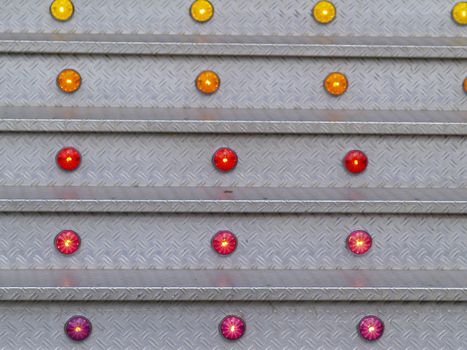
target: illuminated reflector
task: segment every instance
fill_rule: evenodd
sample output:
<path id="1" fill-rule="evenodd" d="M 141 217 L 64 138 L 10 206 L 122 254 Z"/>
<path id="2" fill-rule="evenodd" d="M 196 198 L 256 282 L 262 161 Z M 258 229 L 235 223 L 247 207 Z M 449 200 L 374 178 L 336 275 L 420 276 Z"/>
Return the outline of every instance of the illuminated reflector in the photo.
<path id="1" fill-rule="evenodd" d="M 92 326 L 89 320 L 83 316 L 73 316 L 66 322 L 65 327 L 65 332 L 69 338 L 75 341 L 82 341 L 90 336 L 92 330 Z"/>
<path id="2" fill-rule="evenodd" d="M 225 339 L 232 340 L 237 340 L 241 338 L 244 334 L 246 329 L 245 322 L 240 318 L 236 316 L 226 316 L 221 322 L 219 328 L 222 335 Z"/>
<path id="3" fill-rule="evenodd" d="M 467 2 L 458 2 L 453 8 L 452 13 L 452 17 L 455 22 L 460 25 L 467 25 Z"/>
<path id="4" fill-rule="evenodd" d="M 212 247 L 218 254 L 223 255 L 229 255 L 233 253 L 236 249 L 237 245 L 237 238 L 232 232 L 228 231 L 220 231 L 216 233 L 212 240 Z"/>
<path id="5" fill-rule="evenodd" d="M 58 153 L 56 157 L 56 161 L 59 167 L 64 170 L 67 171 L 72 171 L 76 170 L 79 166 L 81 161 L 81 157 L 80 154 L 75 148 L 71 147 L 68 147 L 61 149 Z"/>
<path id="6" fill-rule="evenodd" d="M 70 255 L 75 253 L 79 249 L 80 243 L 80 238 L 77 233 L 71 230 L 64 230 L 59 233 L 56 237 L 55 242 L 56 249 L 61 253 L 65 255 Z"/>
<path id="7" fill-rule="evenodd" d="M 349 250 L 353 253 L 357 255 L 362 255 L 368 252 L 372 245 L 372 237 L 367 232 L 358 230 L 353 232 L 348 236 L 347 241 L 347 245 Z"/>
<path id="8" fill-rule="evenodd" d="M 220 85 L 220 81 L 219 77 L 215 72 L 211 71 L 204 71 L 200 73 L 196 79 L 196 86 L 197 88 L 201 93 L 209 95 L 214 93 L 219 89 Z"/>
<path id="9" fill-rule="evenodd" d="M 213 16 L 214 10 L 212 5 L 209 1 L 205 0 L 196 0 L 191 6 L 190 13 L 191 11 L 191 16 L 195 21 L 203 23 L 209 21 Z"/>
<path id="10" fill-rule="evenodd" d="M 366 155 L 362 151 L 356 150 L 352 150 L 346 154 L 343 161 L 344 165 L 348 172 L 353 173 L 359 173 L 363 172 L 366 168 L 368 164 L 368 159 Z"/>
<path id="11" fill-rule="evenodd" d="M 72 69 L 66 69 L 62 71 L 58 74 L 57 80 L 57 84 L 61 91 L 65 92 L 66 93 L 71 93 L 75 92 L 80 88 L 81 84 L 81 78 L 80 74 L 76 71 Z"/>
<path id="12" fill-rule="evenodd" d="M 334 73 L 331 73 L 325 78 L 324 83 L 324 87 L 326 91 L 330 94 L 334 96 L 339 96 L 343 94 L 347 91 L 348 85 L 348 81 L 345 75 L 341 73 L 337 72 L 332 72 Z"/>
<path id="13" fill-rule="evenodd" d="M 71 0 L 56 0 L 51 3 L 50 10 L 50 12 L 53 18 L 59 21 L 67 21 L 72 17 L 74 12 L 74 8 L 73 4 Z"/>
<path id="14" fill-rule="evenodd" d="M 236 166 L 238 162 L 238 157 L 236 153 L 232 149 L 228 148 L 220 148 L 214 153 L 212 161 L 216 169 L 223 172 L 228 172 L 233 170 Z"/>
<path id="15" fill-rule="evenodd" d="M 465 78 L 463 82 L 463 88 L 465 93 L 467 93 L 467 78 Z"/>
<path id="16" fill-rule="evenodd" d="M 314 6 L 313 11 L 313 16 L 316 21 L 321 24 L 325 24 L 329 23 L 333 21 L 336 15 L 336 11 L 335 7 L 331 2 L 325 1 L 320 1 Z"/>
<path id="17" fill-rule="evenodd" d="M 359 322 L 358 329 L 360 336 L 364 339 L 368 341 L 375 341 L 379 339 L 383 335 L 384 329 L 384 325 L 382 321 L 378 317 L 370 315 L 365 317 Z"/>

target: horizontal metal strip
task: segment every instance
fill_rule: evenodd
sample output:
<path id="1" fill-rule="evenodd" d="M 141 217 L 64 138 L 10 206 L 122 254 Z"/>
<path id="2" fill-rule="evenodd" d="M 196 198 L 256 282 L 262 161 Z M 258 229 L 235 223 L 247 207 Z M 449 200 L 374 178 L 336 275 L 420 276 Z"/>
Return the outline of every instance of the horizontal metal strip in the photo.
<path id="1" fill-rule="evenodd" d="M 21 132 L 107 132 L 170 133 L 224 133 L 313 134 L 361 134 L 467 135 L 467 111 L 360 111 L 338 110 L 269 110 L 247 109 L 176 109 L 114 108 L 47 107 L 0 107 L 0 131 Z"/>
<path id="2" fill-rule="evenodd" d="M 60 301 L 65 300 L 88 301 L 467 301 L 467 271 L 407 271 L 331 270 L 325 271 L 285 270 L 112 270 L 0 270 L 0 301 Z"/>
<path id="3" fill-rule="evenodd" d="M 0 33 L 0 52 L 5 53 L 102 54 L 184 55 L 249 56 L 339 57 L 389 57 L 412 58 L 467 58 L 467 38 L 461 37 L 456 38 L 402 37 L 357 37 L 269 36 L 221 35 L 177 35 L 99 34 L 46 34 L 32 33 L 28 34 L 8 33 Z"/>
<path id="4" fill-rule="evenodd" d="M 2 187 L 0 193 L 0 211 L 12 212 L 160 212 L 235 213 L 412 213 L 467 214 L 467 188 L 453 189 L 397 189 L 317 188 L 267 188 L 177 187 Z"/>

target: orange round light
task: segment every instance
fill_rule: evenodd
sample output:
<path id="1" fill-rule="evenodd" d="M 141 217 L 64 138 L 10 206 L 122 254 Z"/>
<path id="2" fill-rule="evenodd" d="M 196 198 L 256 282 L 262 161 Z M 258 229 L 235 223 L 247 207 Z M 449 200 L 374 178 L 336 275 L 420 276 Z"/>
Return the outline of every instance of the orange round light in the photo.
<path id="1" fill-rule="evenodd" d="M 211 71 L 204 71 L 200 73 L 196 79 L 196 86 L 199 91 L 205 94 L 212 94 L 216 92 L 219 88 L 220 86 L 220 81 L 219 77 L 215 72 Z"/>
<path id="2" fill-rule="evenodd" d="M 81 78 L 80 74 L 76 71 L 72 69 L 66 69 L 59 73 L 59 74 L 57 78 L 57 84 L 58 86 L 63 92 L 68 93 L 72 93 L 76 91 L 80 88 L 81 84 Z"/>
<path id="3" fill-rule="evenodd" d="M 313 9 L 313 16 L 316 21 L 321 24 L 327 24 L 333 21 L 336 15 L 336 10 L 334 6 L 331 2 L 325 1 L 321 1 L 317 3 Z"/>
<path id="4" fill-rule="evenodd" d="M 201 23 L 209 21 L 213 16 L 214 12 L 214 9 L 212 5 L 209 1 L 205 0 L 196 0 L 191 6 L 190 13 L 191 11 L 191 17 L 196 21 Z"/>
<path id="5" fill-rule="evenodd" d="M 339 96 L 343 94 L 347 91 L 348 85 L 348 81 L 345 75 L 341 73 L 337 72 L 333 72 L 326 77 L 324 81 L 324 87 L 326 91 L 330 94 L 334 96 Z"/>
<path id="6" fill-rule="evenodd" d="M 465 93 L 467 93 L 467 78 L 465 78 L 463 82 L 463 88 Z"/>

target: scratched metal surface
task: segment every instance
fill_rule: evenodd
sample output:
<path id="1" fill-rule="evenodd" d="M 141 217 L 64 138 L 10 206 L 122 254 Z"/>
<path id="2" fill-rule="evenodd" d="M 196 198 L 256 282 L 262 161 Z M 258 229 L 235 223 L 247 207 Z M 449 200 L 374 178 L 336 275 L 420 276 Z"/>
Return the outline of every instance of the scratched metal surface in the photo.
<path id="1" fill-rule="evenodd" d="M 2 55 L 0 61 L 0 105 L 5 106 L 73 106 L 94 107 L 105 106 L 122 107 L 195 108 L 199 107 L 218 108 L 286 108 L 384 110 L 467 110 L 467 96 L 463 90 L 462 83 L 466 73 L 465 60 L 381 59 L 337 59 L 230 57 L 182 57 L 98 56 Z M 81 73 L 83 84 L 75 94 L 63 94 L 56 85 L 56 78 L 60 71 L 66 68 L 73 68 Z M 199 73 L 207 69 L 215 70 L 220 76 L 221 86 L 218 92 L 209 96 L 203 95 L 196 90 L 194 81 Z M 340 71 L 346 74 L 350 85 L 348 91 L 341 97 L 330 96 L 323 88 L 323 80 L 332 71 Z"/>
<path id="2" fill-rule="evenodd" d="M 175 349 L 219 350 L 228 348 L 241 349 L 295 350 L 316 349 L 351 350 L 360 349 L 421 350 L 463 350 L 467 341 L 467 303 L 313 303 L 309 302 L 271 303 L 246 302 L 174 303 L 85 303 L 81 302 L 51 303 L 7 303 L 0 303 L 0 320 L 1 324 L 0 339 L 3 350 L 18 350 L 33 349 L 37 350 L 66 349 L 152 349 L 170 350 Z M 63 327 L 68 318 L 76 314 L 82 314 L 92 321 L 93 333 L 83 344 L 74 343 L 65 336 Z M 377 315 L 386 323 L 383 337 L 376 343 L 365 342 L 358 336 L 356 327 L 361 318 L 369 314 Z M 223 317 L 230 314 L 241 316 L 246 321 L 246 332 L 243 338 L 234 343 L 227 342 L 219 335 L 218 326 Z"/>
<path id="3" fill-rule="evenodd" d="M 467 138 L 442 136 L 402 136 L 338 135 L 331 137 L 326 135 L 236 135 L 172 134 L 137 134 L 129 133 L 107 134 L 37 133 L 4 133 L 0 139 L 0 185 L 10 186 L 189 186 L 322 187 L 386 187 L 390 188 L 417 187 L 467 188 Z M 55 163 L 55 155 L 64 146 L 73 146 L 81 152 L 82 160 L 81 167 L 72 173 L 62 171 Z M 239 157 L 238 166 L 230 173 L 221 173 L 212 166 L 212 156 L 217 149 L 225 146 L 234 149 Z M 343 156 L 352 149 L 359 149 L 365 152 L 370 160 L 365 172 L 356 176 L 347 173 L 342 164 Z"/>
<path id="4" fill-rule="evenodd" d="M 349 215 L 339 214 L 329 215 L 319 214 L 315 215 L 207 214 L 65 214 L 3 213 L 0 217 L 0 269 L 59 269 L 63 268 L 82 269 L 309 269 L 406 269 L 467 270 L 467 217 L 463 215 L 452 216 L 434 215 Z M 58 253 L 53 245 L 55 236 L 63 229 L 75 230 L 82 238 L 82 246 L 75 255 L 66 257 Z M 239 242 L 236 252 L 228 257 L 220 256 L 212 250 L 210 242 L 214 234 L 221 230 L 230 230 L 237 235 Z M 367 230 L 375 240 L 372 249 L 364 256 L 355 256 L 346 249 L 346 238 L 353 230 Z"/>
<path id="5" fill-rule="evenodd" d="M 379 36 L 428 36 L 443 37 L 466 36 L 464 28 L 455 24 L 451 18 L 451 9 L 458 0 L 427 0 L 423 1 L 413 0 L 374 1 L 360 0 L 333 0 L 338 12 L 335 21 L 327 25 L 319 25 L 312 19 L 311 12 L 316 1 L 306 0 L 238 0 L 234 1 L 212 0 L 216 13 L 210 22 L 203 24 L 195 23 L 188 14 L 192 0 L 115 0 L 108 4 L 99 0 L 74 1 L 76 10 L 72 19 L 65 23 L 56 22 L 49 14 L 50 1 L 36 0 L 1 0 L 0 32 L 31 32 L 108 33 L 189 34 L 193 33 L 212 34 L 269 35 L 329 35 L 352 36 L 358 35 Z"/>

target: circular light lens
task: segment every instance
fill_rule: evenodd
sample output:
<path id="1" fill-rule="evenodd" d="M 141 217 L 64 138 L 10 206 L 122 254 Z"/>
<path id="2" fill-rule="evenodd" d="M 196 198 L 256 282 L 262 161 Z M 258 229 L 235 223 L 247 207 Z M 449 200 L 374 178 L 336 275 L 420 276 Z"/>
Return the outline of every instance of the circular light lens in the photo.
<path id="1" fill-rule="evenodd" d="M 59 21 L 68 21 L 72 16 L 74 12 L 74 8 L 73 4 L 71 0 L 54 0 L 51 4 L 50 8 L 50 12 L 53 18 Z"/>
<path id="2" fill-rule="evenodd" d="M 364 231 L 359 230 L 353 232 L 348 236 L 347 241 L 347 245 L 349 250 L 353 253 L 357 255 L 362 255 L 368 252 L 372 245 L 372 237 L 368 233 Z"/>
<path id="3" fill-rule="evenodd" d="M 197 88 L 201 93 L 209 95 L 214 93 L 219 89 L 220 85 L 220 81 L 219 77 L 215 72 L 211 71 L 204 71 L 200 73 L 196 79 L 196 86 Z"/>
<path id="4" fill-rule="evenodd" d="M 343 161 L 344 165 L 348 172 L 353 173 L 359 173 L 363 172 L 366 168 L 368 163 L 368 159 L 366 155 L 362 151 L 356 150 L 352 150 L 346 154 Z"/>
<path id="5" fill-rule="evenodd" d="M 218 254 L 223 255 L 229 255 L 233 253 L 236 249 L 237 245 L 237 238 L 232 232 L 228 231 L 220 231 L 216 233 L 212 240 L 212 247 Z"/>
<path id="6" fill-rule="evenodd" d="M 222 335 L 225 339 L 232 340 L 237 340 L 241 338 L 244 334 L 246 329 L 245 322 L 240 318 L 236 316 L 226 316 L 221 322 L 219 328 Z"/>
<path id="7" fill-rule="evenodd" d="M 72 171 L 76 170 L 79 166 L 81 161 L 81 157 L 79 152 L 74 148 L 70 147 L 66 147 L 66 148 L 61 149 L 58 153 L 56 157 L 56 161 L 59 167 L 64 170 L 67 171 Z"/>
<path id="8" fill-rule="evenodd" d="M 455 22 L 460 25 L 467 25 L 467 2 L 458 2 L 453 8 L 452 13 L 452 17 Z"/>
<path id="9" fill-rule="evenodd" d="M 343 94 L 347 91 L 348 85 L 348 81 L 345 75 L 341 73 L 337 72 L 333 72 L 326 77 L 324 81 L 324 87 L 326 91 L 330 94 L 334 96 L 339 96 Z"/>
<path id="10" fill-rule="evenodd" d="M 336 11 L 335 7 L 331 2 L 325 1 L 320 1 L 314 6 L 313 11 L 313 16 L 314 18 L 318 23 L 325 24 L 329 23 L 333 21 L 336 15 Z"/>
<path id="11" fill-rule="evenodd" d="M 75 341 L 82 341 L 89 337 L 91 333 L 92 329 L 91 323 L 88 319 L 83 316 L 73 316 L 66 322 L 65 327 L 65 332 L 69 338 Z"/>
<path id="12" fill-rule="evenodd" d="M 236 153 L 232 149 L 228 148 L 220 148 L 214 153 L 213 158 L 213 165 L 220 171 L 225 172 L 229 172 L 233 170 L 236 166 L 238 161 L 238 157 Z"/>
<path id="13" fill-rule="evenodd" d="M 465 78 L 463 82 L 463 89 L 466 94 L 467 92 L 467 78 Z"/>
<path id="14" fill-rule="evenodd" d="M 64 92 L 67 93 L 71 93 L 75 92 L 80 88 L 81 84 L 81 77 L 79 73 L 72 69 L 66 69 L 59 73 L 59 74 L 57 78 L 57 84 L 60 89 Z"/>
<path id="15" fill-rule="evenodd" d="M 203 23 L 209 21 L 213 16 L 214 10 L 212 5 L 209 1 L 205 0 L 196 0 L 191 6 L 190 13 L 191 11 L 191 16 L 195 21 Z"/>
<path id="16" fill-rule="evenodd" d="M 359 323 L 358 327 L 358 331 L 362 338 L 368 341 L 375 341 L 379 339 L 383 335 L 384 329 L 384 325 L 382 321 L 378 317 L 370 315 L 363 318 Z"/>
<path id="17" fill-rule="evenodd" d="M 80 247 L 80 238 L 77 233 L 71 230 L 64 230 L 57 235 L 55 239 L 55 247 L 61 254 L 68 255 L 74 254 Z"/>

